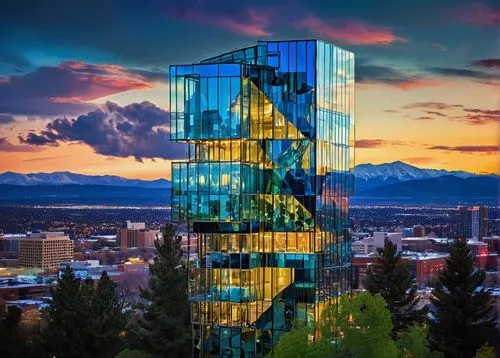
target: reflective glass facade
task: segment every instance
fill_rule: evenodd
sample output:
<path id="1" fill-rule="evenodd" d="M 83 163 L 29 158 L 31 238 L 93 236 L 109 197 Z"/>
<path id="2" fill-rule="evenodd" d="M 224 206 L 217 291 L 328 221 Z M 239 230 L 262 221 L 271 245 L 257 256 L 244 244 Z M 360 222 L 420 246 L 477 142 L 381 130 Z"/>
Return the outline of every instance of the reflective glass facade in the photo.
<path id="1" fill-rule="evenodd" d="M 353 194 L 354 138 L 354 54 L 318 39 L 305 41 L 258 42 L 256 46 L 234 51 L 191 65 L 170 66 L 171 140 L 190 143 L 188 161 L 172 163 L 172 222 L 187 223 L 190 239 L 197 238 L 198 258 L 190 263 L 189 284 L 195 349 L 201 356 L 260 357 L 268 353 L 296 318 L 312 325 L 318 321 L 322 310 L 350 287 L 350 238 L 347 226 L 348 199 Z"/>

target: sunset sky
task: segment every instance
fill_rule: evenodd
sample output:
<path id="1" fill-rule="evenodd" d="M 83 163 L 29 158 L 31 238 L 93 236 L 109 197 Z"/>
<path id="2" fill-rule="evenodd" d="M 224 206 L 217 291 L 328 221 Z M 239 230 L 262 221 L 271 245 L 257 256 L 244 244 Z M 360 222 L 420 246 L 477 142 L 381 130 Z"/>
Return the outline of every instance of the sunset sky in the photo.
<path id="1" fill-rule="evenodd" d="M 435 0 L 381 1 L 366 0 L 336 1 L 332 0 L 288 1 L 253 0 L 153 1 L 95 1 L 28 1 L 2 1 L 0 5 L 0 171 L 31 172 L 69 171 L 87 174 L 108 174 L 134 178 L 151 179 L 170 176 L 170 160 L 183 157 L 183 148 L 168 141 L 168 66 L 172 64 L 193 63 L 225 51 L 254 44 L 258 40 L 319 38 L 354 52 L 356 57 L 356 163 L 381 163 L 399 160 L 421 167 L 488 173 L 499 173 L 498 144 L 500 132 L 500 1 Z"/>

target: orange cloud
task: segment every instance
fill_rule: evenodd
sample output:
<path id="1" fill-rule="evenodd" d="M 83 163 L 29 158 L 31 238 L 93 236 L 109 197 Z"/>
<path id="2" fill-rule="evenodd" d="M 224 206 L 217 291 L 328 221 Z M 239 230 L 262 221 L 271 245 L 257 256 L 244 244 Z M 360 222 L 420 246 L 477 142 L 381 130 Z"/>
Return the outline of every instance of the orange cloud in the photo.
<path id="1" fill-rule="evenodd" d="M 234 14 L 211 11 L 202 11 L 198 9 L 185 9 L 179 8 L 168 11 L 167 15 L 172 18 L 184 21 L 196 21 L 204 23 L 254 37 L 265 36 L 271 35 L 271 33 L 266 29 L 270 22 L 269 17 L 261 12 L 256 11 L 252 9 L 245 9 L 238 13 Z"/>
<path id="2" fill-rule="evenodd" d="M 394 35 L 390 29 L 383 27 L 370 25 L 357 21 L 341 21 L 336 24 L 332 24 L 316 16 L 310 16 L 296 23 L 298 28 L 305 28 L 317 34 L 333 39 L 345 41 L 346 43 L 360 45 L 390 45 L 395 42 L 400 42 L 407 43 L 408 39 Z"/>
<path id="3" fill-rule="evenodd" d="M 379 139 L 358 139 L 360 140 L 356 140 L 355 145 L 356 148 L 370 149 L 384 147 L 402 146 L 406 145 L 410 145 L 410 143 L 406 143 L 402 141 L 395 141 Z"/>

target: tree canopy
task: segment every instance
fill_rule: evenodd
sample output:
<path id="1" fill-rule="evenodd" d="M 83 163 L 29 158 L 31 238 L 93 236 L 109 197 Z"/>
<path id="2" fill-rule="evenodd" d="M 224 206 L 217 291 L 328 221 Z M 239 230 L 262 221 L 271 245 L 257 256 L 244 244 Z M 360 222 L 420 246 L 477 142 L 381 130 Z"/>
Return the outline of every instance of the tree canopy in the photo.
<path id="1" fill-rule="evenodd" d="M 423 312 L 417 311 L 416 306 L 419 300 L 417 294 L 415 282 L 411 276 L 408 264 L 402 261 L 401 256 L 397 251 L 397 247 L 389 240 L 385 240 L 384 244 L 384 248 L 377 249 L 377 256 L 375 264 L 369 267 L 365 282 L 365 286 L 368 291 L 373 294 L 380 294 L 384 299 L 391 314 L 394 327 L 392 333 L 393 337 L 396 337 L 398 331 L 402 331 L 412 323 L 416 321 L 422 321 Z"/>
<path id="2" fill-rule="evenodd" d="M 493 306 L 492 298 L 487 290 L 482 286 L 485 276 L 485 272 L 474 267 L 472 254 L 464 241 L 459 240 L 451 247 L 450 256 L 446 262 L 445 270 L 440 273 L 438 282 L 430 297 L 435 309 L 430 320 L 429 340 L 433 348 L 443 352 L 446 357 L 473 357 L 476 352 L 483 344 L 491 342 L 494 336 L 495 326 L 491 313 Z"/>
<path id="3" fill-rule="evenodd" d="M 156 244 L 158 255 L 150 267 L 149 287 L 141 291 L 141 297 L 146 303 L 139 308 L 142 315 L 129 328 L 127 334 L 131 348 L 141 349 L 155 356 L 164 357 L 187 357 L 191 355 L 192 348 L 191 335 L 190 310 L 187 294 L 187 273 L 182 261 L 182 253 L 179 240 L 175 237 L 175 228 L 168 224 L 163 231 L 163 241 Z"/>

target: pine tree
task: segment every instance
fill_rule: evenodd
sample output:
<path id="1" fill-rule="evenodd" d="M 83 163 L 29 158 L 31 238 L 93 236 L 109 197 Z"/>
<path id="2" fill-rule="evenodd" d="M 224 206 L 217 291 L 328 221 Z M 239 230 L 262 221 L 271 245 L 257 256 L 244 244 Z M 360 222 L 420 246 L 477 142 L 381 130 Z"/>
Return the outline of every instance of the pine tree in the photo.
<path id="1" fill-rule="evenodd" d="M 191 353 L 191 342 L 190 309 L 187 296 L 187 274 L 182 262 L 182 253 L 179 240 L 174 237 L 175 230 L 173 226 L 168 224 L 163 231 L 163 243 L 156 242 L 158 255 L 154 263 L 150 265 L 149 288 L 141 290 L 141 297 L 148 303 L 143 306 L 143 317 L 138 319 L 129 329 L 128 335 L 130 348 L 141 349 L 157 357 L 189 357 Z"/>
<path id="2" fill-rule="evenodd" d="M 432 347 L 444 353 L 446 357 L 473 357 L 477 350 L 484 344 L 489 342 L 493 339 L 495 326 L 493 320 L 490 316 L 492 308 L 492 298 L 482 286 L 485 276 L 485 272 L 474 268 L 472 255 L 465 242 L 460 240 L 453 245 L 450 252 L 450 256 L 447 260 L 445 270 L 440 273 L 438 282 L 431 296 L 431 302 L 436 308 L 434 316 L 430 321 L 429 340 Z"/>
<path id="3" fill-rule="evenodd" d="M 43 339 L 49 353 L 59 358 L 71 357 L 80 358 L 112 358 L 123 348 L 122 335 L 126 324 L 125 317 L 118 302 L 113 284 L 105 271 L 95 288 L 92 280 L 81 280 L 76 278 L 68 266 L 59 280 L 57 286 L 53 291 L 48 313 L 49 318 L 47 327 L 42 334 Z"/>
<path id="4" fill-rule="evenodd" d="M 93 294 L 91 302 L 91 310 L 90 314 L 92 319 L 89 329 L 90 337 L 89 350 L 93 357 L 114 357 L 123 347 L 123 334 L 126 324 L 125 315 L 123 314 L 121 305 L 118 301 L 114 284 L 104 270 Z"/>
<path id="5" fill-rule="evenodd" d="M 47 327 L 43 334 L 43 339 L 50 354 L 60 358 L 70 357 L 79 358 L 91 357 L 86 351 L 86 341 L 88 337 L 87 327 L 89 326 L 90 299 L 89 295 L 90 289 L 86 288 L 82 289 L 81 281 L 75 277 L 68 265 L 58 282 L 58 286 L 52 291 L 52 300 L 49 306 L 49 319 Z"/>
<path id="6" fill-rule="evenodd" d="M 365 282 L 365 288 L 372 294 L 379 294 L 383 297 L 392 316 L 393 326 L 392 335 L 394 339 L 398 332 L 402 331 L 412 323 L 420 320 L 423 315 L 423 311 L 417 311 L 416 306 L 419 300 L 417 294 L 414 280 L 411 276 L 407 263 L 403 262 L 395 244 L 389 240 L 385 240 L 383 249 L 381 248 L 377 249 L 377 256 L 375 264 L 369 268 Z"/>
<path id="7" fill-rule="evenodd" d="M 26 349 L 24 340 L 21 338 L 20 329 L 20 323 L 22 311 L 15 306 L 9 308 L 7 313 L 4 317 L 0 318 L 0 356 L 5 357 L 16 357 L 24 356 Z"/>

